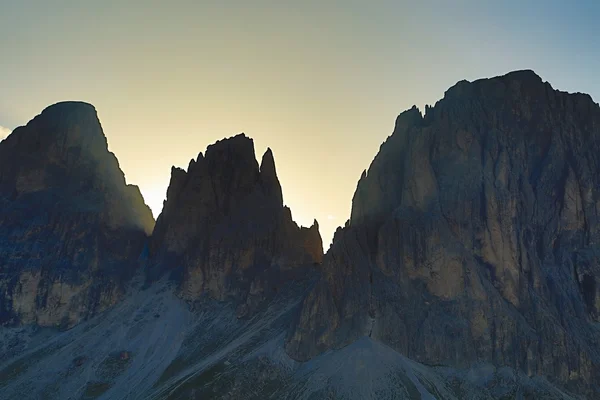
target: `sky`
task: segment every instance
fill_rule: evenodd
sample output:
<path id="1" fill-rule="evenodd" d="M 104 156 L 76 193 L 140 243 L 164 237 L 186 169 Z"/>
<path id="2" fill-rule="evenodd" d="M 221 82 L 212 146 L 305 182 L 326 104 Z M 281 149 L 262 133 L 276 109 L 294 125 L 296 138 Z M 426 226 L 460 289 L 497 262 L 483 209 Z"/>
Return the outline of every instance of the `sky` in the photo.
<path id="1" fill-rule="evenodd" d="M 269 146 L 273 151 L 286 205 L 290 206 L 294 220 L 305 227 L 318 219 L 325 248 L 329 247 L 334 230 L 349 218 L 352 197 L 361 172 L 368 167 L 383 141 L 392 133 L 396 115 L 414 105 L 434 104 L 456 82 L 500 75 L 516 69 L 532 69 L 557 89 L 589 93 L 597 103 L 600 98 L 600 3 L 596 1 L 430 0 L 408 1 L 304 0 L 140 1 L 0 0 L 0 139 L 17 126 L 25 124 L 47 106 L 63 100 L 82 100 L 95 105 L 111 150 L 116 154 L 128 182 L 138 185 L 156 217 L 160 212 L 173 165 L 186 168 L 190 159 L 217 140 L 243 132 L 254 139 L 258 160 Z"/>

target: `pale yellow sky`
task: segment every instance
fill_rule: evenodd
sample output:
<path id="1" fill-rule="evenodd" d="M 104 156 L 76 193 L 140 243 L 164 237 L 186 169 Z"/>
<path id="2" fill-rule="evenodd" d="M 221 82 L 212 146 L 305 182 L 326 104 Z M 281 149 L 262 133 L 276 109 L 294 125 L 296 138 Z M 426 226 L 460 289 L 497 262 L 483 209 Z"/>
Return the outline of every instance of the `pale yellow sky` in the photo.
<path id="1" fill-rule="evenodd" d="M 296 222 L 309 226 L 316 217 L 327 249 L 335 229 L 349 217 L 351 199 L 358 179 L 392 129 L 397 114 L 413 105 L 434 104 L 455 81 L 502 74 L 515 69 L 532 68 L 560 89 L 600 94 L 600 85 L 594 73 L 600 68 L 597 54 L 581 43 L 592 32 L 570 28 L 568 36 L 555 27 L 563 18 L 575 23 L 590 14 L 576 15 L 549 2 L 523 6 L 520 2 L 442 1 L 425 0 L 421 2 L 397 1 L 217 1 L 68 1 L 0 0 L 0 125 L 12 128 L 25 123 L 48 105 L 65 100 L 81 100 L 95 104 L 112 150 L 117 156 L 129 182 L 137 184 L 156 215 L 160 212 L 172 165 L 187 167 L 189 160 L 216 140 L 243 132 L 254 139 L 258 158 L 268 146 L 273 150 L 286 204 L 290 206 Z"/>

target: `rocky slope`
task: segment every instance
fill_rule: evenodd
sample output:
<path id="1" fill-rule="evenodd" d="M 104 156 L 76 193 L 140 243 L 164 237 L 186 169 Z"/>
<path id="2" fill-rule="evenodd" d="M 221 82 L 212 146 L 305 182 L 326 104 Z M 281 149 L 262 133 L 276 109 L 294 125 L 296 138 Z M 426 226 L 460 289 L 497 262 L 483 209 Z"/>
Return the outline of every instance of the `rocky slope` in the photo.
<path id="1" fill-rule="evenodd" d="M 443 365 L 460 368 L 483 362 L 514 368 L 530 376 L 545 376 L 565 388 L 594 398 L 598 397 L 600 373 L 600 219 L 600 107 L 587 95 L 558 92 L 531 71 L 517 71 L 497 78 L 457 82 L 434 107 L 427 107 L 424 116 L 416 107 L 399 115 L 394 131 L 358 182 L 349 223 L 335 234 L 333 245 L 324 258 L 322 279 L 304 301 L 303 308 L 285 348 L 296 359 L 307 360 L 328 349 L 344 347 L 365 335 L 389 345 L 410 359 L 430 365 Z"/>
<path id="2" fill-rule="evenodd" d="M 575 400 L 572 396 L 556 388 L 540 377 L 531 377 L 507 367 L 479 364 L 466 369 L 428 366 L 412 361 L 382 343 L 363 337 L 347 347 L 320 355 L 307 362 L 296 362 L 285 353 L 283 346 L 286 331 L 304 294 L 304 282 L 287 282 L 267 306 L 249 318 L 237 318 L 234 304 L 206 299 L 192 312 L 186 303 L 174 295 L 169 282 L 162 280 L 143 290 L 133 289 L 123 301 L 104 314 L 83 322 L 72 329 L 59 334 L 24 328 L 0 331 L 0 399 L 128 399 L 203 399 L 255 400 L 272 399 L 303 400 L 340 399 L 375 400 L 487 400 L 498 399 Z"/>
<path id="3" fill-rule="evenodd" d="M 136 268 L 137 260 L 147 236 L 151 233 L 154 223 L 151 213 L 136 186 L 126 185 L 124 176 L 114 155 L 108 151 L 107 143 L 94 108 L 87 103 L 66 102 L 50 106 L 26 125 L 15 129 L 13 133 L 0 143 L 0 323 L 5 324 L 36 324 L 42 326 L 69 326 L 114 304 L 122 297 L 125 282 Z"/>
<path id="4" fill-rule="evenodd" d="M 283 282 L 299 274 L 307 274 L 305 268 L 321 262 L 323 253 L 317 221 L 309 228 L 298 227 L 292 220 L 290 209 L 283 205 L 282 191 L 277 176 L 272 152 L 267 148 L 260 165 L 256 162 L 253 140 L 241 134 L 234 137 L 220 141 L 208 147 L 204 156 L 201 152 L 196 160 L 191 160 L 187 171 L 177 168 L 173 168 L 164 208 L 158 219 L 152 239 L 151 257 L 156 269 L 174 268 L 179 271 L 180 293 L 184 299 L 198 299 L 203 293 L 217 300 L 234 299 L 239 303 L 239 316 L 246 315 L 265 299 L 274 295 Z"/>

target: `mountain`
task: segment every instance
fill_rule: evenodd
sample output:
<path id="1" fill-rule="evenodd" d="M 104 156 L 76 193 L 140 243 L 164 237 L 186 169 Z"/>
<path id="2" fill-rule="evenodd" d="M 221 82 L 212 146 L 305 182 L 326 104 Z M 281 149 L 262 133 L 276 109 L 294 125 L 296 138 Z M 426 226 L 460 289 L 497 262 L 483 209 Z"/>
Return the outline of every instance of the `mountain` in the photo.
<path id="1" fill-rule="evenodd" d="M 290 208 L 284 207 L 281 187 L 277 177 L 273 155 L 269 148 L 263 156 L 260 166 L 256 162 L 253 140 L 242 134 L 220 141 L 208 147 L 204 156 L 201 152 L 196 160 L 191 160 L 187 172 L 181 169 L 173 168 L 164 208 L 158 219 L 152 239 L 151 256 L 160 269 L 178 268 L 181 297 L 192 301 L 204 294 L 218 300 L 233 298 L 238 302 L 240 316 L 252 311 L 260 303 L 274 294 L 283 283 L 295 275 L 308 273 L 305 269 L 321 262 L 324 253 L 316 219 L 310 228 L 298 227 L 292 219 Z"/>
<path id="2" fill-rule="evenodd" d="M 45 322 L 49 302 L 30 301 L 30 314 L 22 312 L 23 295 L 15 302 L 1 297 L 5 318 L 0 333 L 0 398 L 13 399 L 428 399 L 598 399 L 600 354 L 599 224 L 600 108 L 588 95 L 559 92 L 531 71 L 516 71 L 503 76 L 457 84 L 423 114 L 415 107 L 398 115 L 394 131 L 358 181 L 349 221 L 336 232 L 331 249 L 324 255 L 316 221 L 311 228 L 297 227 L 284 203 L 272 152 L 268 149 L 258 164 L 252 140 L 242 134 L 213 144 L 184 170 L 173 168 L 164 208 L 153 229 L 140 196 L 132 196 L 104 139 L 91 106 L 69 103 L 17 130 L 0 145 L 0 178 L 4 207 L 0 222 L 2 261 L 13 260 L 3 271 L 3 285 L 11 285 L 35 267 L 54 279 L 54 287 L 63 287 L 68 271 L 77 271 L 85 280 L 78 298 L 56 309 L 79 308 L 62 331 Z M 23 283 L 0 293 L 22 293 Z M 54 226 L 39 215 L 56 214 Z M 97 300 L 109 287 L 116 295 Z"/>
<path id="3" fill-rule="evenodd" d="M 107 142 L 93 106 L 84 103 L 66 102 L 48 107 L 25 126 L 16 128 L 0 145 L 0 322 L 4 324 L 31 324 L 68 327 L 115 304 L 123 296 L 126 282 L 135 270 L 137 259 L 147 237 L 152 231 L 154 220 L 137 187 L 127 184 L 115 156 L 107 150 Z"/>
<path id="4" fill-rule="evenodd" d="M 323 277 L 304 302 L 302 313 L 285 348 L 297 360 L 307 360 L 329 349 L 341 348 L 365 336 L 386 344 L 411 359 L 430 365 L 445 365 L 463 368 L 482 362 L 511 367 L 532 376 L 545 376 L 565 388 L 594 397 L 599 394 L 600 338 L 599 243 L 600 237 L 600 109 L 588 95 L 558 92 L 531 71 L 517 71 L 497 78 L 457 82 L 433 108 L 427 107 L 424 115 L 415 107 L 399 115 L 394 131 L 360 179 L 353 200 L 349 224 L 338 231 L 323 264 Z"/>

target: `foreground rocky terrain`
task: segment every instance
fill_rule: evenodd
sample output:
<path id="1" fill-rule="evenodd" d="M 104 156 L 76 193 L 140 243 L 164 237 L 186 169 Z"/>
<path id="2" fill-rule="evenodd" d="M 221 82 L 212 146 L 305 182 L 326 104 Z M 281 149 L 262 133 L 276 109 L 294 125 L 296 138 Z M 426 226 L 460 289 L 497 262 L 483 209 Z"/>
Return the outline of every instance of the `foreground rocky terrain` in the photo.
<path id="1" fill-rule="evenodd" d="M 106 313 L 82 323 L 70 330 L 62 332 L 30 327 L 2 331 L 3 354 L 19 354 L 8 358 L 0 367 L 1 398 L 10 399 L 274 399 L 499 399 L 576 399 L 552 385 L 544 377 L 531 377 L 508 367 L 497 367 L 487 363 L 479 363 L 465 369 L 423 365 L 409 359 L 379 341 L 364 337 L 342 349 L 323 353 L 306 362 L 298 362 L 288 356 L 284 348 L 286 334 L 304 295 L 307 282 L 298 281 L 285 284 L 273 301 L 250 318 L 237 318 L 235 304 L 206 299 L 192 308 L 173 293 L 177 290 L 171 283 L 161 279 L 145 290 L 135 280 L 127 298 Z"/>
<path id="2" fill-rule="evenodd" d="M 252 140 L 242 134 L 216 143 L 192 161 L 186 171 L 174 167 L 162 214 L 155 225 L 137 189 L 126 184 L 115 157 L 109 152 L 93 107 L 82 103 L 61 103 L 51 107 L 0 143 L 0 254 L 2 327 L 0 331 L 0 398 L 93 399 L 594 399 L 600 397 L 600 348 L 599 227 L 600 107 L 587 95 L 558 92 L 531 71 L 517 71 L 501 77 L 457 84 L 448 90 L 442 100 L 422 114 L 416 107 L 401 114 L 392 133 L 358 183 L 348 223 L 336 232 L 332 246 L 324 256 L 317 222 L 310 228 L 297 227 L 284 204 L 271 150 L 257 163 Z"/>

